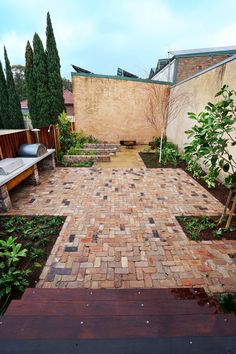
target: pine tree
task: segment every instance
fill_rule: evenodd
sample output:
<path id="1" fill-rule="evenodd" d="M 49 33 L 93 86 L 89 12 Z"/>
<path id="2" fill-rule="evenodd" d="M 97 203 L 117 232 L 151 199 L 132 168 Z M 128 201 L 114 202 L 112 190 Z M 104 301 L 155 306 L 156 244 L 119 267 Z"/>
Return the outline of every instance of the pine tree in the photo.
<path id="1" fill-rule="evenodd" d="M 35 115 L 32 116 L 33 120 L 33 124 L 34 128 L 38 128 L 49 125 L 52 122 L 50 118 L 50 104 L 48 88 L 47 60 L 42 41 L 36 32 L 33 39 L 33 49 L 34 53 L 33 58 L 33 76 L 36 88 L 35 93 Z"/>
<path id="2" fill-rule="evenodd" d="M 8 95 L 5 77 L 4 74 L 1 61 L 0 62 L 0 129 L 7 128 L 8 118 Z"/>
<path id="3" fill-rule="evenodd" d="M 16 90 L 10 63 L 5 46 L 4 49 L 4 53 L 6 69 L 6 82 L 8 94 L 8 110 L 9 114 L 7 124 L 7 128 L 14 129 L 18 129 L 24 128 L 23 116 L 21 110 L 20 102 Z"/>
<path id="4" fill-rule="evenodd" d="M 28 107 L 32 123 L 37 122 L 36 101 L 36 87 L 34 78 L 33 73 L 33 51 L 29 41 L 28 41 L 26 46 L 25 57 L 25 72 L 26 88 L 28 104 Z"/>
<path id="5" fill-rule="evenodd" d="M 55 39 L 53 29 L 49 12 L 47 13 L 46 44 L 47 63 L 48 77 L 48 84 L 50 104 L 50 109 L 51 123 L 57 123 L 59 114 L 65 110 L 63 94 L 63 86 L 62 79 L 60 73 L 60 59 L 59 57 Z"/>

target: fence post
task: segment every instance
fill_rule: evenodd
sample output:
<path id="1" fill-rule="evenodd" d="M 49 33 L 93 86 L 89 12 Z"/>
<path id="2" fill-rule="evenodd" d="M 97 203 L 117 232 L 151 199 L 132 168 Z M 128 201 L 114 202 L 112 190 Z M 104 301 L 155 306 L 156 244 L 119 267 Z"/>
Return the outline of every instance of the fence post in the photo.
<path id="1" fill-rule="evenodd" d="M 30 144 L 32 144 L 32 138 L 30 130 L 26 130 L 27 143 Z"/>
<path id="2" fill-rule="evenodd" d="M 54 125 L 53 127 L 54 131 L 55 148 L 58 152 L 60 149 L 60 142 L 59 138 L 60 134 L 58 127 Z"/>
<path id="3" fill-rule="evenodd" d="M 3 159 L 3 155 L 1 145 L 0 147 L 0 159 L 2 160 Z"/>

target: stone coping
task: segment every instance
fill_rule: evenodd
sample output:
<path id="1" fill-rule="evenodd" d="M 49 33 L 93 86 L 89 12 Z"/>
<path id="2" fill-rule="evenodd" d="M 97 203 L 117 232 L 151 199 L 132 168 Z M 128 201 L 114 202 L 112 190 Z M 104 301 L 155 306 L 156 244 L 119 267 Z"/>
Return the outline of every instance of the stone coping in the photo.
<path id="1" fill-rule="evenodd" d="M 64 155 L 63 158 L 65 161 L 73 163 L 74 162 L 94 161 L 110 162 L 110 155 L 106 154 L 107 155 Z"/>
<path id="2" fill-rule="evenodd" d="M 108 148 L 110 149 L 106 148 L 107 149 L 101 148 L 80 148 L 82 149 L 78 149 L 76 150 L 82 153 L 91 152 L 97 153 L 96 154 L 97 155 L 110 155 L 108 154 L 116 155 L 117 149 L 115 148 Z M 95 154 L 94 155 L 88 155 L 90 156 L 94 156 Z"/>
<path id="3" fill-rule="evenodd" d="M 116 144 L 100 143 L 96 143 L 94 144 L 85 144 L 84 147 L 87 148 L 99 148 L 108 149 L 112 148 L 119 149 L 121 148 L 121 145 L 120 144 Z"/>

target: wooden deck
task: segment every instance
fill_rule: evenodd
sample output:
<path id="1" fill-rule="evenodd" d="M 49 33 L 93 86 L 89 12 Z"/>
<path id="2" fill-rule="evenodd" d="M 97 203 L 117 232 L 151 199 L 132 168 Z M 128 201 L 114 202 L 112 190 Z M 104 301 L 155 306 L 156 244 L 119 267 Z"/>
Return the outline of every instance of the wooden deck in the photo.
<path id="1" fill-rule="evenodd" d="M 97 352 L 98 353 L 150 353 L 192 353 L 211 354 L 236 353 L 236 316 L 223 314 L 216 300 L 208 297 L 203 289 L 129 289 L 115 290 L 67 289 L 40 289 L 27 289 L 21 299 L 12 302 L 1 321 L 0 330 L 0 354 L 11 353 L 79 353 L 84 354 Z"/>

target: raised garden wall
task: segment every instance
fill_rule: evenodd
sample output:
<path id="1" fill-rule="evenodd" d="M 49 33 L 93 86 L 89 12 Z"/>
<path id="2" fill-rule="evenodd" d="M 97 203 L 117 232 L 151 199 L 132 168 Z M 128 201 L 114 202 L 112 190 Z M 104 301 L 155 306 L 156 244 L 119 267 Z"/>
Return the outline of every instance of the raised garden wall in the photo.
<path id="1" fill-rule="evenodd" d="M 63 160 L 64 160 L 69 163 L 79 162 L 92 161 L 109 162 L 110 162 L 110 155 L 64 155 Z"/>
<path id="2" fill-rule="evenodd" d="M 86 144 L 85 143 L 84 148 L 93 149 L 102 149 L 107 150 L 114 149 L 118 150 L 122 147 L 121 146 L 120 144 L 116 144 L 100 143 L 94 144 L 90 143 L 92 144 Z"/>

